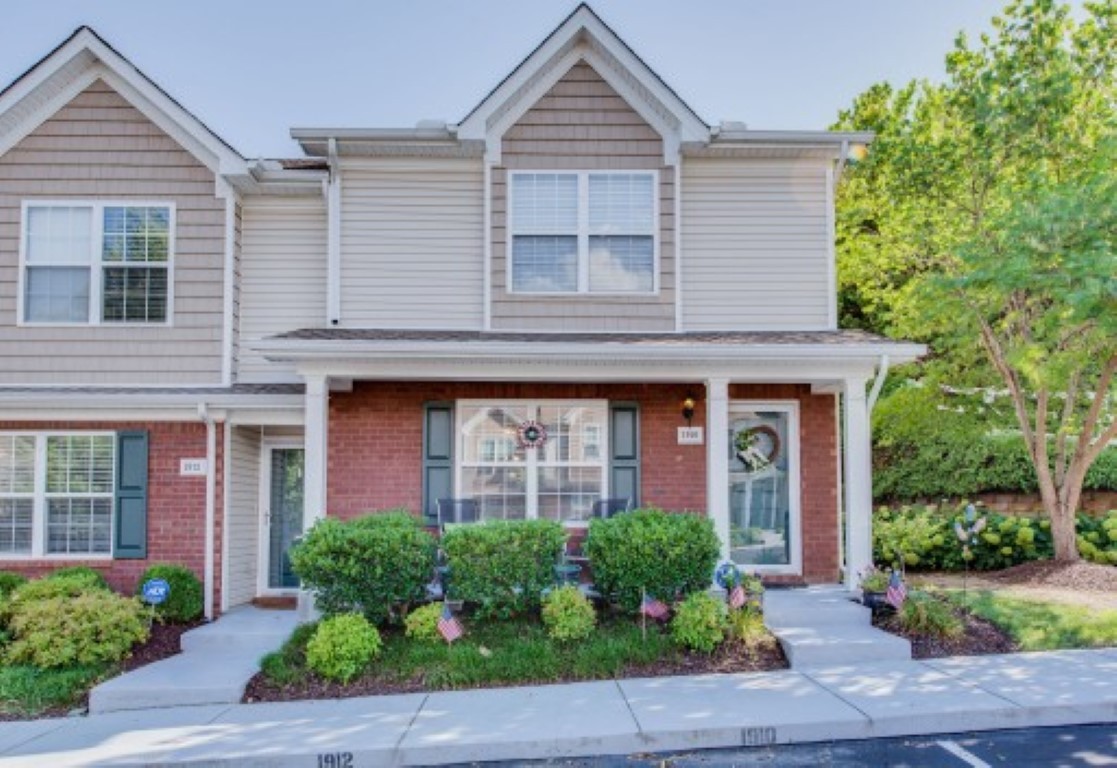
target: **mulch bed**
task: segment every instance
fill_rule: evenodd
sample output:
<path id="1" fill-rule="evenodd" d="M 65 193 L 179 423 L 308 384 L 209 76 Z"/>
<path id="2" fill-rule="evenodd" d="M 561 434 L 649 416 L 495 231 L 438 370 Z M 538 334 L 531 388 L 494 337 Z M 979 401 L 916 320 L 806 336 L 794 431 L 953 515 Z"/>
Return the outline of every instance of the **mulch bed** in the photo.
<path id="1" fill-rule="evenodd" d="M 652 665 L 628 665 L 618 677 L 627 678 L 769 671 L 788 668 L 788 663 L 778 643 L 774 639 L 771 643 L 755 644 L 749 652 L 737 643 L 725 643 L 712 654 L 684 653 L 676 659 L 665 660 Z M 259 672 L 247 685 L 243 702 L 248 703 L 335 698 L 436 691 L 421 680 L 389 681 L 373 678 L 360 678 L 344 685 L 311 677 L 301 684 L 281 687 L 271 683 Z M 585 681 L 570 674 L 558 679 L 534 681 L 526 680 L 503 684 L 490 684 L 482 687 L 508 687 Z"/>
<path id="2" fill-rule="evenodd" d="M 872 622 L 874 626 L 911 641 L 912 657 L 918 659 L 1010 653 L 1018 650 L 1017 645 L 1009 635 L 995 625 L 966 611 L 952 607 L 954 613 L 962 620 L 964 628 L 962 634 L 955 638 L 942 638 L 909 632 L 901 626 L 895 613 L 889 609 L 874 611 Z"/>
<path id="3" fill-rule="evenodd" d="M 182 634 L 204 624 L 203 619 L 187 624 L 162 624 L 157 622 L 152 624 L 149 639 L 143 644 L 133 649 L 131 656 L 122 662 L 121 672 L 128 672 L 166 658 L 176 655 L 181 652 L 180 638 Z"/>
<path id="4" fill-rule="evenodd" d="M 1008 585 L 1024 585 L 1050 587 L 1099 592 L 1117 592 L 1117 567 L 1082 561 L 1073 563 L 1062 563 L 1052 560 L 1039 560 L 1025 563 L 999 571 L 981 574 L 984 578 Z"/>

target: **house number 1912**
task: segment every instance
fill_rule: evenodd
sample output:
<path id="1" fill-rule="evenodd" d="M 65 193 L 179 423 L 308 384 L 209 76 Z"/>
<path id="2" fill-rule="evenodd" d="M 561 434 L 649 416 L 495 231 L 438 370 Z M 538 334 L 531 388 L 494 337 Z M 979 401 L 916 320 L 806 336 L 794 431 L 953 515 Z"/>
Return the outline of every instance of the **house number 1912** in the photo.
<path id="1" fill-rule="evenodd" d="M 353 764 L 353 754 L 349 752 L 341 752 L 337 753 L 326 753 L 318 755 L 318 768 L 352 768 Z"/>

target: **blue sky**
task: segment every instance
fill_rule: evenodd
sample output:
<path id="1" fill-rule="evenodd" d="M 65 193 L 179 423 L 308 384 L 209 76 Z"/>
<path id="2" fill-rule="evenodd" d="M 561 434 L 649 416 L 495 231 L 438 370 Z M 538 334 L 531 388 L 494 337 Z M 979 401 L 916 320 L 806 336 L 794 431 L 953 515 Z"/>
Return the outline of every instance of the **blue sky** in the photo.
<path id="1" fill-rule="evenodd" d="M 285 0 L 186 0 L 175 2 L 125 0 L 8 0 L 0 30 L 0 80 L 6 85 L 81 25 L 86 23 L 247 157 L 300 155 L 287 133 L 290 127 L 403 127 L 428 117 L 457 122 L 578 4 L 573 0 L 399 0 L 292 2 Z M 595 0 L 592 8 L 709 123 L 732 118 L 759 129 L 815 129 L 827 127 L 855 95 L 877 81 L 905 82 L 914 77 L 940 78 L 944 57 L 960 29 L 974 35 L 986 30 L 1004 0 Z"/>

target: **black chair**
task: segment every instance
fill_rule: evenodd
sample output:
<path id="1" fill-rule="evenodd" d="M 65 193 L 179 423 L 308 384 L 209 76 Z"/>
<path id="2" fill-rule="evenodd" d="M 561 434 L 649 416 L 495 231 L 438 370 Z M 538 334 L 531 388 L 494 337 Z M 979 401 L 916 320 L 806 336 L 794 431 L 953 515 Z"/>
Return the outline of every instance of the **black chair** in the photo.
<path id="1" fill-rule="evenodd" d="M 591 516 L 594 518 L 608 519 L 618 514 L 632 510 L 632 499 L 630 498 L 605 498 L 597 500 L 593 503 Z"/>
<path id="2" fill-rule="evenodd" d="M 475 523 L 480 520 L 480 512 L 478 503 L 472 499 L 441 498 L 436 500 L 436 505 L 439 529 L 444 531 L 447 525 Z"/>

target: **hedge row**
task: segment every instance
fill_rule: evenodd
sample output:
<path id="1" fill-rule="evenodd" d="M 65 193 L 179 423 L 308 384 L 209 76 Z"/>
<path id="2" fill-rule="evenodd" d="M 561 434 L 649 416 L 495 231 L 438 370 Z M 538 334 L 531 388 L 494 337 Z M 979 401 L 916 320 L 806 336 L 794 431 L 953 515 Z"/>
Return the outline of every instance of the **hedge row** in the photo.
<path id="1" fill-rule="evenodd" d="M 327 616 L 358 612 L 375 624 L 402 620 L 411 606 L 425 598 L 426 586 L 435 574 L 435 540 L 413 516 L 398 510 L 391 514 L 375 513 L 347 522 L 329 518 L 319 521 L 291 551 L 292 566 L 306 588 L 315 594 L 317 605 Z M 666 601 L 708 588 L 720 548 L 711 520 L 698 515 L 666 513 L 660 510 L 638 510 L 606 520 L 592 521 L 585 545 L 598 587 L 608 598 L 631 610 L 637 609 L 645 592 Z M 539 609 L 542 593 L 556 583 L 555 565 L 560 561 L 567 539 L 561 523 L 549 520 L 496 521 L 454 527 L 442 537 L 441 547 L 448 563 L 448 595 L 468 602 L 481 617 L 503 618 Z"/>
<path id="2" fill-rule="evenodd" d="M 956 532 L 955 523 L 966 526 L 962 509 L 942 510 L 932 507 L 905 507 L 895 509 L 881 508 L 874 514 L 873 531 L 874 559 L 880 565 L 900 565 L 917 570 L 963 570 L 967 564 L 965 550 Z M 978 515 L 985 520 L 985 528 L 970 541 L 968 567 L 975 570 L 994 570 L 1037 559 L 1050 558 L 1053 554 L 1049 519 L 989 512 Z M 1079 550 L 1083 557 L 1096 563 L 1117 565 L 1117 511 L 1098 517 L 1080 515 L 1077 520 Z"/>

